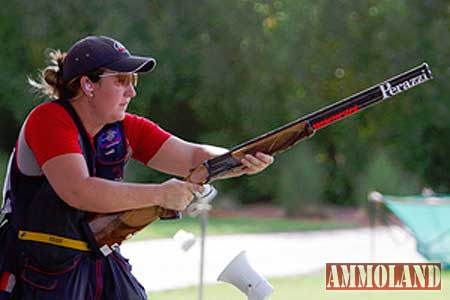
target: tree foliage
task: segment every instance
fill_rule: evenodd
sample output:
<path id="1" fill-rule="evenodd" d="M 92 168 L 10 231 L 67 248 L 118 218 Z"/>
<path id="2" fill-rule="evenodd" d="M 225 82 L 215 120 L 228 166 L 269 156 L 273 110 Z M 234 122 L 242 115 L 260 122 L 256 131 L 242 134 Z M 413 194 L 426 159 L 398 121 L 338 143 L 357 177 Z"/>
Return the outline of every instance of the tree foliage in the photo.
<path id="1" fill-rule="evenodd" d="M 377 169 L 368 165 L 381 150 L 390 157 L 384 160 L 400 165 L 403 172 L 412 174 L 423 184 L 431 185 L 441 192 L 449 192 L 450 166 L 448 155 L 450 131 L 450 106 L 448 81 L 450 73 L 450 7 L 447 0 L 356 1 L 263 0 L 131 1 L 104 0 L 100 1 L 36 1 L 12 0 L 2 4 L 0 15 L 0 37 L 3 42 L 0 54 L 0 117 L 2 141 L 0 145 L 3 151 L 9 151 L 22 121 L 36 103 L 26 83 L 26 76 L 35 76 L 37 69 L 45 67 L 44 54 L 47 48 L 67 49 L 74 41 L 88 34 L 110 35 L 122 41 L 134 54 L 152 54 L 159 63 L 154 73 L 142 77 L 137 99 L 133 101 L 130 110 L 153 119 L 166 129 L 184 139 L 230 147 L 372 85 L 426 61 L 431 66 L 435 80 L 372 109 L 317 133 L 306 150 L 294 152 L 303 158 L 292 157 L 292 162 L 316 170 L 319 183 L 314 183 L 321 201 L 345 204 L 355 203 L 360 178 Z M 262 175 L 220 183 L 224 191 L 234 190 L 243 200 L 250 202 L 286 194 L 286 183 L 282 179 L 306 174 L 285 162 L 282 167 L 274 167 Z M 149 172 L 138 180 L 162 180 L 160 176 Z"/>

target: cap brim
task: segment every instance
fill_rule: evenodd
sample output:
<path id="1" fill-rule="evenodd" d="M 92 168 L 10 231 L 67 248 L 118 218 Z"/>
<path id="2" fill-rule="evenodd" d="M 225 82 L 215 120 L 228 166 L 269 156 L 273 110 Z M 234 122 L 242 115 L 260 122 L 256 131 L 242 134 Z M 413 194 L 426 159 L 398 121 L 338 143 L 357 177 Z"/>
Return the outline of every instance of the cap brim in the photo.
<path id="1" fill-rule="evenodd" d="M 120 72 L 149 72 L 153 70 L 156 66 L 156 62 L 154 58 L 135 56 L 128 56 L 130 57 L 125 57 L 105 66 L 107 68 L 113 71 Z"/>

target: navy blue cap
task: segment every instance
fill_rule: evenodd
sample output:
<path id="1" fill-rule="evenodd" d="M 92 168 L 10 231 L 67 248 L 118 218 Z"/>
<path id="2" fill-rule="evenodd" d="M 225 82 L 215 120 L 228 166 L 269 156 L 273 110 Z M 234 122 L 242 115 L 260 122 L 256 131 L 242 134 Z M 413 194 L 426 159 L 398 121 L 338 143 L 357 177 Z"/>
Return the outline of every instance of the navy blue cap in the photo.
<path id="1" fill-rule="evenodd" d="M 64 82 L 68 82 L 79 76 L 95 70 L 101 67 L 109 69 L 118 72 L 148 72 L 153 70 L 156 65 L 155 59 L 148 57 L 144 57 L 131 55 L 129 51 L 119 42 L 109 37 L 103 36 L 88 36 L 75 43 L 69 50 L 63 61 L 63 65 L 62 69 Z"/>

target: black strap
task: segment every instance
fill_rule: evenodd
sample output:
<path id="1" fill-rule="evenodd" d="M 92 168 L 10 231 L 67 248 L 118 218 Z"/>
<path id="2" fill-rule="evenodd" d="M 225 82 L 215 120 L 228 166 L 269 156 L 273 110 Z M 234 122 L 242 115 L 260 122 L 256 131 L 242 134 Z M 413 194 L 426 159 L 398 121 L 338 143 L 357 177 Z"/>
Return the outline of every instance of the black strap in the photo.
<path id="1" fill-rule="evenodd" d="M 54 101 L 64 107 L 69 114 L 72 118 L 76 125 L 78 130 L 78 137 L 81 148 L 87 164 L 90 176 L 95 176 L 95 151 L 91 143 L 88 135 L 78 115 L 75 110 L 69 102 L 69 101 L 62 99 Z M 87 223 L 88 222 L 81 222 L 81 228 L 85 238 L 89 245 L 90 249 L 98 250 L 99 248 Z M 100 252 L 96 251 L 99 255 Z"/>
<path id="2" fill-rule="evenodd" d="M 77 127 L 78 131 L 79 142 L 88 167 L 89 172 L 90 176 L 95 176 L 95 151 L 91 143 L 88 135 L 78 115 L 75 110 L 69 102 L 69 101 L 62 99 L 54 101 L 64 107 L 69 114 L 71 116 Z"/>

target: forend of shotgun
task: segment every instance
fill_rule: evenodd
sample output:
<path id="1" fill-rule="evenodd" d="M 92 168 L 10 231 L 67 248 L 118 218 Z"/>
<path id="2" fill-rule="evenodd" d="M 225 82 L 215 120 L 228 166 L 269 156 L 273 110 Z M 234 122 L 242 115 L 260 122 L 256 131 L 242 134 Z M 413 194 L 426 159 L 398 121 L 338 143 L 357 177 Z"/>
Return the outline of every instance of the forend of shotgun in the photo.
<path id="1" fill-rule="evenodd" d="M 200 166 L 193 170 L 187 178 L 193 178 L 195 183 L 196 178 L 206 178 L 204 183 L 225 177 L 234 170 L 242 167 L 241 160 L 247 154 L 255 155 L 258 152 L 260 152 L 274 156 L 287 150 L 301 141 L 313 136 L 315 131 L 308 120 L 304 120 L 297 122 L 293 122 L 250 140 L 231 149 L 229 152 L 206 161 Z"/>

